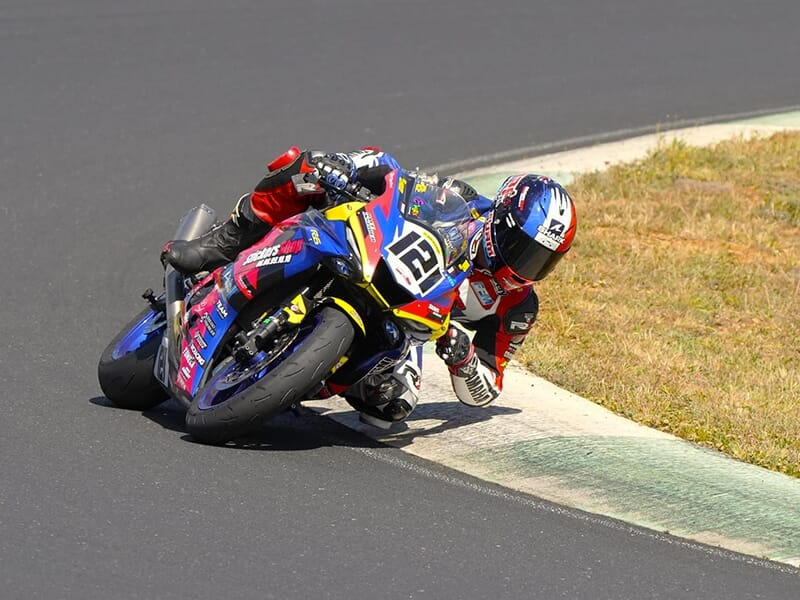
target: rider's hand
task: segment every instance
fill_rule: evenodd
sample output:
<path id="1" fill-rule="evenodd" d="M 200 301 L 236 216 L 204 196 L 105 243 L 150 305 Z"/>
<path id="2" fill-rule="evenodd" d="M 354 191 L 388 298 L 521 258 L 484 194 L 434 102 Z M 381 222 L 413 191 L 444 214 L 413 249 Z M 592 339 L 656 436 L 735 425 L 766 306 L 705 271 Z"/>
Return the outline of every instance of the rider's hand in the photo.
<path id="1" fill-rule="evenodd" d="M 470 361 L 474 355 L 474 348 L 468 335 L 461 329 L 451 325 L 447 332 L 436 341 L 436 352 L 444 362 L 453 372 Z"/>
<path id="2" fill-rule="evenodd" d="M 347 154 L 340 153 L 332 154 L 315 153 L 310 158 L 309 163 L 315 168 L 322 187 L 329 191 L 335 192 L 344 190 L 349 183 L 356 180 L 357 176 L 357 170 L 353 161 Z"/>

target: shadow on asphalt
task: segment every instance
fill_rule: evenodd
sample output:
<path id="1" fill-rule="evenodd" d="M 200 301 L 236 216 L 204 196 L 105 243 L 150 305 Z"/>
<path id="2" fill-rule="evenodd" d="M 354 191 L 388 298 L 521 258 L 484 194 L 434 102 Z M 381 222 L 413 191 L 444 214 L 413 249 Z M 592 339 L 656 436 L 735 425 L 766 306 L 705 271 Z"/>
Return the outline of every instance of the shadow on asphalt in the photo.
<path id="1" fill-rule="evenodd" d="M 494 405 L 476 408 L 465 406 L 456 401 L 448 401 L 446 402 L 421 402 L 414 411 L 402 425 L 391 430 L 390 434 L 398 434 L 391 444 L 396 447 L 407 445 L 417 438 L 439 434 L 443 432 L 478 423 L 487 421 L 495 417 L 516 415 L 522 412 L 520 409 Z M 412 423 L 423 420 L 436 420 L 440 422 L 436 425 L 414 430 L 410 432 L 405 432 L 409 427 L 407 423 Z"/>
<path id="2" fill-rule="evenodd" d="M 253 434 L 225 444 L 220 447 L 250 450 L 273 451 L 295 451 L 310 450 L 325 446 L 343 446 L 363 448 L 373 448 L 386 447 L 368 435 L 393 435 L 392 446 L 397 447 L 412 443 L 415 438 L 430 436 L 461 427 L 487 421 L 495 417 L 512 415 L 522 412 L 518 409 L 494 405 L 481 408 L 470 408 L 453 401 L 420 403 L 407 421 L 396 425 L 388 432 L 377 429 L 363 433 L 357 431 L 306 408 L 301 408 L 298 414 L 287 412 L 272 418 L 259 430 Z M 167 430 L 182 434 L 180 439 L 192 443 L 196 443 L 186 431 L 184 410 L 173 400 L 168 400 L 152 409 L 141 412 L 141 415 Z M 123 411 L 105 397 L 96 397 L 88 400 L 93 405 Z M 435 420 L 440 422 L 436 425 L 409 431 L 409 423 L 423 420 Z"/>
<path id="3" fill-rule="evenodd" d="M 301 408 L 298 414 L 287 412 L 273 417 L 262 428 L 250 435 L 225 444 L 218 447 L 245 450 L 278 451 L 299 451 L 316 449 L 321 447 L 340 446 L 360 448 L 381 448 L 387 446 L 368 437 L 305 408 Z M 139 412 L 142 416 L 168 430 L 181 434 L 180 439 L 190 443 L 198 443 L 187 433 L 185 425 L 185 412 L 174 400 L 168 400 L 150 410 Z M 89 402 L 97 406 L 117 410 L 127 410 L 116 407 L 109 399 L 102 397 L 89 398 Z"/>

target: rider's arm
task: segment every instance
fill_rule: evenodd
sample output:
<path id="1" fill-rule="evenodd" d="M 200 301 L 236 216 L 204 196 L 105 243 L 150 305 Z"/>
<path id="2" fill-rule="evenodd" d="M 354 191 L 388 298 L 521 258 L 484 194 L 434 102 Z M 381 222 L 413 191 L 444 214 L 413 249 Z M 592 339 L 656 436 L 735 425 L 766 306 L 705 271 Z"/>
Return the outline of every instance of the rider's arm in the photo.
<path id="1" fill-rule="evenodd" d="M 323 189 L 317 186 L 298 186 L 298 176 L 314 172 L 315 168 L 311 163 L 310 159 L 312 155 L 312 151 L 301 151 L 294 156 L 288 153 L 278 158 L 269 165 L 269 170 L 265 177 L 258 183 L 250 196 L 250 205 L 254 214 L 263 221 L 273 225 L 289 217 L 304 211 L 310 206 L 324 197 L 325 193 Z"/>
<path id="2" fill-rule="evenodd" d="M 483 406 L 495 400 L 501 392 L 504 371 L 508 362 L 521 345 L 534 323 L 538 312 L 538 299 L 532 288 L 524 288 L 513 294 L 519 298 L 504 298 L 505 302 L 501 302 L 496 313 L 485 317 L 471 326 L 476 332 L 466 352 L 461 352 L 460 360 L 455 364 L 448 364 L 454 391 L 461 402 L 471 406 Z"/>
<path id="3" fill-rule="evenodd" d="M 354 178 L 375 194 L 382 193 L 384 185 L 384 178 L 390 170 L 399 166 L 394 157 L 377 149 L 370 148 L 348 153 L 326 153 L 314 150 L 301 151 L 294 148 L 270 162 L 267 174 L 255 188 L 250 197 L 250 205 L 254 214 L 263 221 L 273 225 L 310 207 L 324 205 L 330 193 L 342 188 Z M 317 176 L 326 183 L 325 189 L 319 185 L 305 181 L 305 174 L 316 172 Z"/>

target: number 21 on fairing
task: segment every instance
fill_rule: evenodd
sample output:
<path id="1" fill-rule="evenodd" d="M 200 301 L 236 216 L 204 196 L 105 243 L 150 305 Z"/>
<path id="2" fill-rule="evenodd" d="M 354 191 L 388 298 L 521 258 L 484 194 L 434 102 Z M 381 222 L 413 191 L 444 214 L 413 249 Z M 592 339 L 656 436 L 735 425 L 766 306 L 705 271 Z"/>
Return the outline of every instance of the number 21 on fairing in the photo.
<path id="1" fill-rule="evenodd" d="M 394 242 L 386 248 L 388 254 L 387 261 L 391 269 L 401 275 L 406 281 L 407 286 L 418 296 L 423 296 L 438 285 L 443 278 L 442 274 L 443 256 L 438 244 L 432 242 L 416 230 L 410 230 L 403 237 Z M 406 224 L 407 231 L 411 224 Z"/>

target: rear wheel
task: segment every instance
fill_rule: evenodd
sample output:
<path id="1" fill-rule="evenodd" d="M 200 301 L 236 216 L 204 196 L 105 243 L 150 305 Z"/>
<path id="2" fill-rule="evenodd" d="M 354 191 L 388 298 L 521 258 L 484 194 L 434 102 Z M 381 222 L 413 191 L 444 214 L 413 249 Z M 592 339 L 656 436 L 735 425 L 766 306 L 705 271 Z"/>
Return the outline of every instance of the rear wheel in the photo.
<path id="1" fill-rule="evenodd" d="M 102 390 L 106 397 L 118 407 L 135 410 L 146 410 L 155 406 L 166 400 L 168 396 L 155 377 L 153 371 L 156 356 L 166 324 L 164 312 L 146 309 L 138 315 L 115 337 L 102 354 L 98 367 L 98 379 Z"/>
<path id="2" fill-rule="evenodd" d="M 279 354 L 260 352 L 247 364 L 238 363 L 232 358 L 228 358 L 215 368 L 206 384 L 198 391 L 186 415 L 186 428 L 195 440 L 205 443 L 221 444 L 251 432 L 272 416 L 287 409 L 323 380 L 351 346 L 354 336 L 354 328 L 348 317 L 337 308 L 325 307 L 313 315 L 287 338 Z"/>

